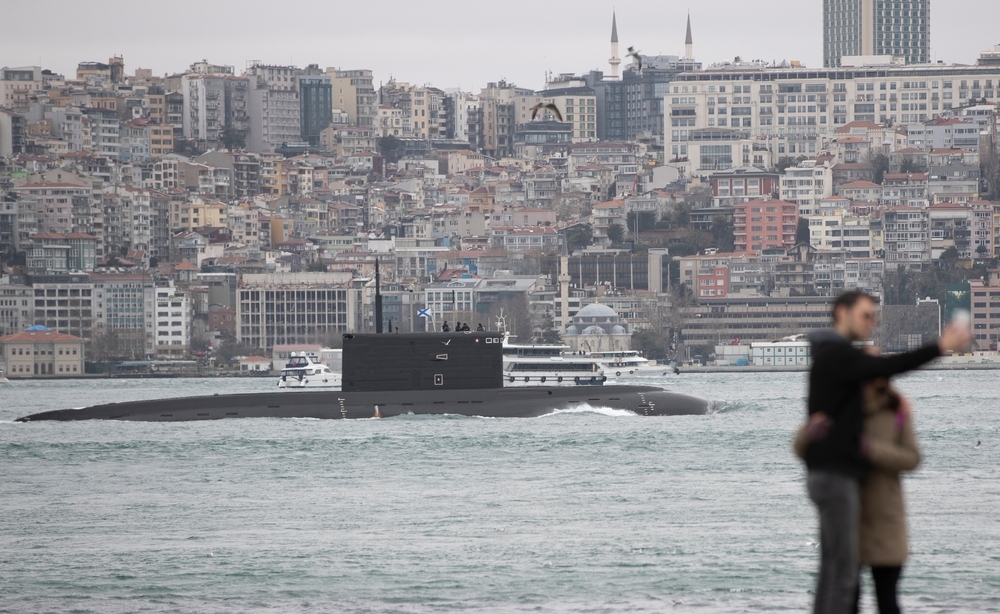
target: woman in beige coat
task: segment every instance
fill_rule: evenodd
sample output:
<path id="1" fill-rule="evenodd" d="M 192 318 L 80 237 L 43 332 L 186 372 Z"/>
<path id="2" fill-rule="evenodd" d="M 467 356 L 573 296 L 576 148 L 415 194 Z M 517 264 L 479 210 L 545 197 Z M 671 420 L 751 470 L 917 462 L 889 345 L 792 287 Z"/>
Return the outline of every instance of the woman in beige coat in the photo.
<path id="1" fill-rule="evenodd" d="M 861 564 L 870 566 L 875 586 L 877 601 L 880 614 L 896 614 L 900 611 L 897 602 L 897 586 L 908 551 L 908 544 L 904 503 L 900 476 L 901 472 L 915 470 L 921 459 L 908 403 L 891 388 L 887 380 L 882 379 L 871 383 L 865 389 L 865 409 L 866 413 L 862 451 L 870 462 L 870 468 L 861 490 L 861 516 L 859 524 L 859 557 Z M 804 425 L 795 436 L 795 452 L 802 459 L 812 433 L 814 437 L 822 437 L 823 430 Z"/>

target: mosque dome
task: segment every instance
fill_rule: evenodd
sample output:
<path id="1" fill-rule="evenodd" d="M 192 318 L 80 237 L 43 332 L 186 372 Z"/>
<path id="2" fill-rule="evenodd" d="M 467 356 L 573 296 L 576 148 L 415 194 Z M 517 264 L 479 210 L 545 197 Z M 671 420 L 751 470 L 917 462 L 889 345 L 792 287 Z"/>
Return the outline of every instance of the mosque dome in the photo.
<path id="1" fill-rule="evenodd" d="M 617 321 L 618 315 L 612 308 L 604 304 L 594 303 L 585 306 L 577 312 L 575 318 L 579 321 L 589 321 L 596 322 L 599 318 L 603 321 L 608 320 L 613 320 Z"/>
<path id="2" fill-rule="evenodd" d="M 605 330 L 599 326 L 593 325 L 584 329 L 583 332 L 584 335 L 601 335 L 606 334 Z"/>
<path id="3" fill-rule="evenodd" d="M 627 334 L 627 333 L 624 327 L 620 325 L 616 325 L 611 329 L 611 334 Z"/>
<path id="4" fill-rule="evenodd" d="M 576 326 L 571 324 L 567 328 L 565 334 L 570 335 L 575 335 L 579 334 L 579 330 Z"/>

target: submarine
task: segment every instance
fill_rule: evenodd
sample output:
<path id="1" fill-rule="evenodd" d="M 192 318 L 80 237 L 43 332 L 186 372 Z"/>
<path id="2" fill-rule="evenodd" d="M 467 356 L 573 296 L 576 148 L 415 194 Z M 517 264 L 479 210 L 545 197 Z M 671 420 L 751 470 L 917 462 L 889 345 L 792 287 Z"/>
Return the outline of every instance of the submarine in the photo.
<path id="1" fill-rule="evenodd" d="M 631 411 L 639 416 L 693 415 L 709 413 L 713 403 L 702 398 L 647 386 L 545 386 L 510 388 L 503 387 L 503 338 L 498 332 L 477 332 L 343 334 L 343 381 L 341 391 L 311 391 L 221 395 L 101 404 L 85 408 L 48 411 L 21 417 L 17 422 L 93 420 L 117 420 L 167 422 L 248 418 L 302 418 L 335 419 L 388 418 L 401 415 L 457 415 L 496 418 L 535 417 L 584 405 Z"/>

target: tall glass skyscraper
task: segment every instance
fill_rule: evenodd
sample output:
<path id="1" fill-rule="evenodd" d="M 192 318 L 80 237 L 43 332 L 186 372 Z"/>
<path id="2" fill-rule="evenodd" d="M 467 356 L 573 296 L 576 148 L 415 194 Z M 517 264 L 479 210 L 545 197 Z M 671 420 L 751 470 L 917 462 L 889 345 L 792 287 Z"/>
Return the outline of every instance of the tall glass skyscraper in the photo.
<path id="1" fill-rule="evenodd" d="M 891 55 L 903 57 L 908 65 L 930 62 L 929 45 L 929 0 L 824 0 L 824 67 L 840 66 L 840 57 L 862 55 Z"/>

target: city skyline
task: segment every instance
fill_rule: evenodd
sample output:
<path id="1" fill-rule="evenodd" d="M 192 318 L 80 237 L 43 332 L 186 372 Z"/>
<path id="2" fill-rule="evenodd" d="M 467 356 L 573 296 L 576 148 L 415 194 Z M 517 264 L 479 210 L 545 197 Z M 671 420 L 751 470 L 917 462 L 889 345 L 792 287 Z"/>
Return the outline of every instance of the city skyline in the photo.
<path id="1" fill-rule="evenodd" d="M 768 61 L 797 60 L 810 67 L 823 66 L 822 2 L 809 7 L 790 0 L 773 0 L 767 19 L 769 32 L 782 32 L 781 36 L 760 36 L 744 27 L 761 8 L 728 0 L 691 3 L 673 1 L 650 7 L 636 1 L 587 3 L 587 9 L 568 13 L 547 5 L 531 5 L 531 11 L 512 11 L 490 16 L 490 23 L 507 38 L 475 54 L 465 51 L 473 45 L 483 46 L 483 30 L 454 15 L 462 6 L 445 0 L 435 0 L 417 7 L 394 1 L 387 2 L 375 21 L 351 6 L 339 7 L 335 16 L 328 5 L 308 1 L 297 6 L 312 16 L 309 23 L 331 24 L 306 33 L 297 28 L 274 31 L 274 20 L 252 18 L 271 9 L 267 3 L 214 3 L 208 7 L 186 0 L 177 0 L 171 13 L 156 16 L 157 30 L 168 40 L 151 44 L 148 28 L 137 27 L 144 18 L 113 10 L 101 12 L 85 6 L 15 0 L 7 10 L 13 21 L 25 21 L 42 12 L 49 17 L 44 49 L 27 28 L 8 33 L 0 51 L 6 66 L 39 65 L 70 76 L 79 61 L 104 61 L 113 54 L 125 57 L 126 71 L 148 67 L 157 75 L 181 71 L 199 59 L 234 66 L 238 74 L 254 59 L 265 63 L 372 69 L 377 83 L 391 79 L 473 90 L 500 79 L 541 90 L 547 73 L 582 73 L 594 69 L 610 72 L 607 60 L 612 9 L 617 11 L 619 34 L 624 47 L 634 46 L 645 54 L 684 55 L 685 18 L 691 10 L 695 58 L 707 65 L 737 57 Z M 958 0 L 945 11 L 931 6 L 931 61 L 973 63 L 980 52 L 999 42 L 991 37 L 990 25 L 1000 19 L 1000 4 L 976 0 Z M 103 35 L 82 40 L 71 33 L 80 26 L 90 33 L 100 33 L 102 27 L 114 31 L 115 42 L 105 42 Z M 217 30 L 198 24 L 228 24 Z M 340 36 L 341 23 L 349 24 L 346 36 Z M 370 26 L 357 28 L 368 19 Z M 233 15 L 238 10 L 249 16 Z"/>

